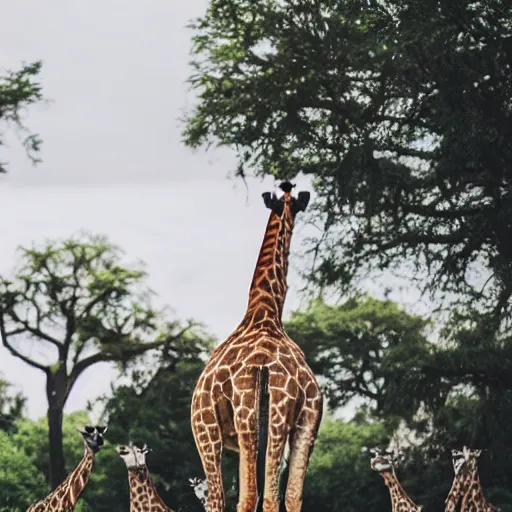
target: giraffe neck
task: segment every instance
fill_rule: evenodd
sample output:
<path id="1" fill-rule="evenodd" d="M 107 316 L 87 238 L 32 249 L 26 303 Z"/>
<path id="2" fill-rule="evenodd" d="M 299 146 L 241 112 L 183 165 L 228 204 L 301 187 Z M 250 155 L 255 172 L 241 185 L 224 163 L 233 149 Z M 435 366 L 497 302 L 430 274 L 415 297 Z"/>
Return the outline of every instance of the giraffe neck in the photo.
<path id="1" fill-rule="evenodd" d="M 50 510 L 60 511 L 61 510 L 73 510 L 80 496 L 88 483 L 93 468 L 94 458 L 94 454 L 86 445 L 83 457 L 77 466 L 55 490 L 46 498 L 45 502 L 50 503 L 51 506 Z"/>
<path id="2" fill-rule="evenodd" d="M 447 497 L 445 501 L 445 512 L 455 512 L 457 505 L 461 499 L 468 490 L 471 476 L 468 474 L 460 474 L 455 477 L 453 481 L 452 486 Z"/>
<path id="3" fill-rule="evenodd" d="M 288 258 L 292 233 L 294 225 L 294 220 L 289 201 L 284 204 L 283 212 L 280 217 L 272 211 L 270 215 L 254 273 L 249 293 L 249 300 L 245 320 L 269 318 L 280 323 L 287 291 L 287 284 L 286 279 L 288 267 Z"/>
<path id="4" fill-rule="evenodd" d="M 392 511 L 409 512 L 422 510 L 416 505 L 403 489 L 394 472 L 387 471 L 380 473 L 389 489 L 392 505 Z"/>
<path id="5" fill-rule="evenodd" d="M 145 512 L 150 510 L 149 504 L 147 498 L 147 482 L 149 475 L 146 467 L 139 470 L 128 470 L 128 475 L 130 494 L 130 512 Z"/>
<path id="6" fill-rule="evenodd" d="M 477 470 L 472 473 L 469 484 L 469 489 L 466 495 L 468 500 L 464 500 L 461 511 L 469 510 L 469 505 L 474 504 L 477 510 L 481 510 L 484 512 L 490 512 L 496 510 L 494 506 L 486 502 L 479 478 L 478 470 Z"/>
<path id="7" fill-rule="evenodd" d="M 138 470 L 129 470 L 128 472 L 130 492 L 130 512 L 172 512 L 164 503 L 158 494 L 146 467 Z"/>
<path id="8" fill-rule="evenodd" d="M 149 500 L 151 508 L 151 511 L 168 512 L 172 512 L 170 508 L 165 505 L 165 504 L 159 495 L 153 482 L 149 475 L 148 482 L 148 492 Z"/>

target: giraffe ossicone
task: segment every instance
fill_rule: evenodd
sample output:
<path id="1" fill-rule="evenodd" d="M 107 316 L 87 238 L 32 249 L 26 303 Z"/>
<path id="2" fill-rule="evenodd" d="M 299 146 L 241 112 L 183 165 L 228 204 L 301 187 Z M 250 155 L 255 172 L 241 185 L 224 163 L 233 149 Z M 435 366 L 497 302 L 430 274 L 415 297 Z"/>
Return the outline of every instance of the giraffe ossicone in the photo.
<path id="1" fill-rule="evenodd" d="M 33 504 L 28 508 L 27 512 L 72 512 L 75 508 L 78 500 L 88 483 L 93 467 L 95 455 L 104 446 L 104 435 L 107 429 L 107 426 L 91 426 L 87 425 L 78 430 L 82 437 L 84 442 L 84 454 L 81 460 L 75 468 L 66 478 L 63 482 L 44 499 Z"/>
<path id="2" fill-rule="evenodd" d="M 208 491 L 208 512 L 224 512 L 225 499 L 221 468 L 222 453 L 224 449 L 239 451 L 239 495 L 238 512 L 270 512 L 279 512 L 279 482 L 282 471 L 282 463 L 287 445 L 290 451 L 288 476 L 284 500 L 288 512 L 301 512 L 304 480 L 322 414 L 322 398 L 318 384 L 305 359 L 303 351 L 289 338 L 282 325 L 282 313 L 287 290 L 286 280 L 290 243 L 296 215 L 308 207 L 310 192 L 299 192 L 296 197 L 292 196 L 293 184 L 284 181 L 280 186 L 283 193 L 281 197 L 269 192 L 262 194 L 264 203 L 271 211 L 250 288 L 247 308 L 241 323 L 227 339 L 214 349 L 196 385 L 192 399 L 191 418 L 193 433 L 207 479 Z"/>

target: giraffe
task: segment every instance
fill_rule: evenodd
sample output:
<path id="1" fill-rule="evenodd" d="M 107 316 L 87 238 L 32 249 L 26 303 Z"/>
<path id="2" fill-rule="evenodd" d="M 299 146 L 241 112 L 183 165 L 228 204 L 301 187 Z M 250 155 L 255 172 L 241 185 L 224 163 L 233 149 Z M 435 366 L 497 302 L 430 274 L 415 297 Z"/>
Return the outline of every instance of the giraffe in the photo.
<path id="1" fill-rule="evenodd" d="M 173 512 L 170 508 L 166 506 L 158 494 L 150 475 L 145 460 L 146 454 L 150 451 L 146 444 L 141 448 L 131 444 L 129 445 L 120 445 L 116 447 L 116 450 L 126 464 L 128 471 L 128 477 L 130 493 L 130 512 Z"/>
<path id="2" fill-rule="evenodd" d="M 466 493 L 469 488 L 469 484 L 471 479 L 471 475 L 465 460 L 468 455 L 468 447 L 463 447 L 462 451 L 458 450 L 452 450 L 452 462 L 454 470 L 454 479 L 451 488 L 445 501 L 445 512 L 456 512 L 458 504 Z"/>
<path id="3" fill-rule="evenodd" d="M 84 441 L 84 456 L 75 468 L 57 488 L 44 499 L 31 505 L 26 512 L 71 512 L 75 509 L 78 499 L 88 483 L 91 474 L 96 453 L 100 450 L 104 443 L 104 435 L 108 427 L 98 426 L 85 426 L 80 432 Z"/>
<path id="4" fill-rule="evenodd" d="M 461 508 L 461 512 L 495 512 L 499 510 L 493 505 L 486 501 L 484 495 L 483 490 L 480 483 L 478 471 L 478 458 L 481 454 L 483 450 L 471 450 L 465 447 L 463 448 L 464 458 L 464 463 L 466 466 L 469 474 L 468 487 L 463 497 Z"/>
<path id="5" fill-rule="evenodd" d="M 284 181 L 280 186 L 283 194 L 280 198 L 268 192 L 262 194 L 265 206 L 271 210 L 270 215 L 251 284 L 246 312 L 240 324 L 224 342 L 215 348 L 196 385 L 192 398 L 191 421 L 195 440 L 206 476 L 208 489 L 207 512 L 224 512 L 225 502 L 221 465 L 223 448 L 239 451 L 239 497 L 237 512 L 272 512 L 279 511 L 279 478 L 285 453 L 289 449 L 288 476 L 284 501 L 288 512 L 301 512 L 303 485 L 322 414 L 322 397 L 316 379 L 306 362 L 304 352 L 287 336 L 282 323 L 282 314 L 287 288 L 286 280 L 290 243 L 296 214 L 306 209 L 310 196 L 309 192 L 299 192 L 297 198 L 291 196 L 292 184 Z"/>
<path id="6" fill-rule="evenodd" d="M 390 456 L 376 454 L 370 461 L 371 468 L 380 474 L 389 490 L 392 504 L 392 512 L 420 512 L 423 508 L 415 504 L 402 487 L 396 475 L 393 462 Z"/>

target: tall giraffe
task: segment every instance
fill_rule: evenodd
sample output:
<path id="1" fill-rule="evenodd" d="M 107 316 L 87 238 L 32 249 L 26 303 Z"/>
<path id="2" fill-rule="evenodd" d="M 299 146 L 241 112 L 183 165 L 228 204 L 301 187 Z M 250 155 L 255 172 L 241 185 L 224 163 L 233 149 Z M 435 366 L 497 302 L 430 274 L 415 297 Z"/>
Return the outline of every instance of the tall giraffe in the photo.
<path id="1" fill-rule="evenodd" d="M 146 444 L 141 448 L 131 444 L 127 446 L 123 445 L 116 446 L 116 450 L 126 464 L 128 471 L 128 477 L 130 493 L 130 512 L 173 512 L 163 501 L 160 497 L 155 487 L 148 470 L 145 458 L 149 450 Z"/>
<path id="2" fill-rule="evenodd" d="M 263 194 L 264 203 L 271 212 L 251 284 L 247 309 L 242 322 L 224 342 L 215 348 L 198 381 L 192 398 L 191 421 L 196 443 L 207 479 L 208 492 L 207 503 L 209 512 L 223 512 L 225 505 L 221 466 L 223 448 L 239 451 L 239 493 L 238 512 L 254 512 L 255 508 L 264 512 L 279 512 L 279 477 L 285 449 L 290 448 L 289 469 L 284 502 L 288 512 L 301 512 L 304 480 L 322 414 L 322 398 L 319 387 L 302 351 L 287 335 L 282 325 L 282 314 L 287 288 L 286 280 L 290 243 L 296 214 L 306 209 L 310 196 L 309 192 L 299 192 L 297 199 L 291 195 L 292 183 L 284 182 L 279 186 L 284 193 L 280 198 L 268 192 Z"/>
<path id="3" fill-rule="evenodd" d="M 454 470 L 454 479 L 451 488 L 445 501 L 445 512 L 456 512 L 457 506 L 469 488 L 471 476 L 466 463 L 466 458 L 468 455 L 469 450 L 467 447 L 463 447 L 462 451 L 458 450 L 452 450 L 452 462 Z"/>
<path id="4" fill-rule="evenodd" d="M 461 508 L 461 512 L 495 512 L 499 510 L 496 507 L 485 500 L 484 494 L 480 482 L 478 471 L 478 458 L 482 452 L 481 450 L 471 450 L 464 447 L 463 451 L 464 455 L 465 463 L 470 476 L 468 484 L 468 488 L 463 498 Z"/>
<path id="5" fill-rule="evenodd" d="M 93 467 L 95 455 L 101 448 L 104 443 L 104 435 L 108 427 L 96 426 L 85 426 L 80 432 L 84 441 L 84 453 L 83 457 L 76 467 L 56 489 L 43 500 L 35 503 L 28 508 L 27 512 L 72 512 L 75 508 L 79 498 L 88 483 Z"/>
<path id="6" fill-rule="evenodd" d="M 402 487 L 396 475 L 393 463 L 390 456 L 381 455 L 377 454 L 370 462 L 371 468 L 380 474 L 389 490 L 392 504 L 392 512 L 420 512 L 423 508 L 415 504 Z"/>

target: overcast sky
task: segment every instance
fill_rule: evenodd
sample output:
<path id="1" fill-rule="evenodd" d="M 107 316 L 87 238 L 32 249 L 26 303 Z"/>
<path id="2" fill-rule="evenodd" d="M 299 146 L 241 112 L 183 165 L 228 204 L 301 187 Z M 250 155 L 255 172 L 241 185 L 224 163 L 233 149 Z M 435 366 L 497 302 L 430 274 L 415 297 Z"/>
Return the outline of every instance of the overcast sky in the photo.
<path id="1" fill-rule="evenodd" d="M 16 246 L 42 242 L 46 238 L 67 237 L 83 230 L 104 234 L 121 246 L 132 260 L 142 259 L 147 265 L 150 286 L 159 294 L 159 300 L 173 307 L 179 318 L 191 317 L 206 323 L 210 331 L 223 340 L 239 323 L 247 302 L 247 293 L 268 216 L 261 199 L 261 192 L 274 189 L 274 180 L 250 180 L 248 192 L 243 183 L 226 179 L 235 161 L 228 151 L 209 153 L 191 151 L 181 144 L 179 117 L 191 103 L 186 84 L 191 32 L 184 27 L 192 18 L 203 14 L 208 3 L 203 0 L 190 0 L 186 2 L 118 0 L 91 0 L 84 2 L 26 0 L 22 2 L 4 2 L 2 13 L 4 21 L 0 35 L 0 62 L 1 70 L 18 68 L 23 61 L 43 60 L 42 80 L 45 95 L 52 103 L 31 108 L 26 124 L 43 137 L 42 164 L 33 168 L 12 134 L 0 155 L 2 161 L 9 161 L 10 174 L 0 179 L 0 202 L 2 210 L 2 249 L 0 253 L 0 274 L 8 274 L 14 265 Z M 46 412 L 43 375 L 0 349 L 0 373 L 28 396 L 28 414 L 35 419 Z M 83 408 L 87 402 L 107 391 L 114 372 L 106 365 L 97 365 L 82 376 L 70 396 L 65 412 Z M 297 290 L 301 284 L 293 267 L 288 278 L 290 289 L 285 311 L 301 306 Z M 292 245 L 292 257 L 297 255 L 304 233 L 299 224 Z M 305 180 L 296 180 L 298 188 L 309 187 Z M 295 259 L 290 264 L 296 268 L 300 263 Z"/>

